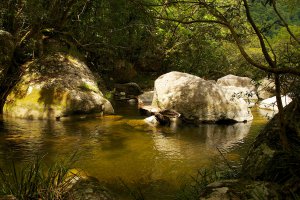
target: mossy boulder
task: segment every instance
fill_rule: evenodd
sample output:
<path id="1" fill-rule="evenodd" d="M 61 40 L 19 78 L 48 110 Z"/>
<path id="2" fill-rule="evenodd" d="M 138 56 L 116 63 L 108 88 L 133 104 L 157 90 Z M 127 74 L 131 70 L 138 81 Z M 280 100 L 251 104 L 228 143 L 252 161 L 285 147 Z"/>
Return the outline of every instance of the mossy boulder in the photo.
<path id="1" fill-rule="evenodd" d="M 268 199 L 279 200 L 285 197 L 281 192 L 279 185 L 275 183 L 258 181 L 244 180 L 239 180 L 234 179 L 230 180 L 225 180 L 214 182 L 205 187 L 205 188 L 200 194 L 200 200 L 236 200 L 257 199 Z"/>
<path id="2" fill-rule="evenodd" d="M 284 108 L 285 128 L 288 140 L 289 150 L 284 149 L 280 140 L 279 131 L 279 118 L 278 114 L 272 119 L 260 133 L 251 147 L 244 161 L 242 171 L 243 176 L 255 180 L 275 182 L 283 186 L 287 192 L 291 192 L 293 194 L 300 194 L 300 122 L 300 106 L 298 101 L 295 100 Z"/>
<path id="3" fill-rule="evenodd" d="M 76 114 L 107 113 L 113 113 L 114 111 L 112 106 L 108 100 L 104 98 L 101 92 L 98 88 L 95 78 L 87 66 L 79 60 L 71 56 L 64 54 L 53 54 L 28 63 L 24 66 L 25 72 L 22 77 L 20 82 L 15 86 L 7 98 L 4 107 L 4 114 L 15 117 L 34 119 L 55 119 Z"/>

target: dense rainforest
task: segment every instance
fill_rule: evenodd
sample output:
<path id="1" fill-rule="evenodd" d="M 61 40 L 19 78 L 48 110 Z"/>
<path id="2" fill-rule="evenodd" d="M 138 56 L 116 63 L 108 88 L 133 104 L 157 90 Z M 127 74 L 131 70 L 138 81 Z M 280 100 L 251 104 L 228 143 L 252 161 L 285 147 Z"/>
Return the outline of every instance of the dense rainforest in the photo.
<path id="1" fill-rule="evenodd" d="M 0 34 L 4 36 L 0 38 L 0 74 L 0 114 L 13 88 L 21 81 L 23 75 L 27 73 L 27 67 L 33 63 L 43 72 L 45 66 L 50 66 L 60 62 L 62 58 L 57 56 L 53 59 L 48 57 L 61 53 L 69 55 L 68 59 L 71 64 L 66 67 L 64 63 L 57 65 L 64 70 L 70 66 L 74 67 L 74 77 L 78 77 L 78 74 L 87 79 L 88 73 L 75 70 L 83 62 L 96 77 L 99 88 L 109 96 L 109 91 L 114 90 L 115 84 L 122 84 L 130 82 L 136 82 L 145 90 L 152 88 L 154 80 L 160 75 L 173 71 L 183 72 L 195 75 L 207 80 L 216 80 L 228 74 L 251 78 L 259 86 L 259 80 L 268 77 L 274 81 L 275 95 L 279 112 L 266 128 L 263 136 L 259 136 L 260 141 L 265 142 L 272 147 L 279 149 L 279 153 L 274 156 L 268 165 L 270 172 L 264 172 L 258 175 L 253 172 L 251 179 L 266 181 L 274 181 L 270 177 L 278 175 L 278 179 L 274 178 L 276 183 L 295 188 L 290 196 L 299 197 L 299 169 L 299 127 L 297 122 L 299 118 L 300 72 L 300 0 L 294 0 L 171 0 L 31 0 L 8 0 L 0 2 Z M 259 154 L 254 147 L 245 161 L 243 169 L 244 174 L 252 170 L 251 160 L 254 155 Z M 284 108 L 281 95 L 288 95 L 293 99 L 293 103 L 290 107 Z M 105 106 L 109 114 L 114 112 L 104 99 L 100 106 L 103 111 Z M 99 91 L 88 85 L 78 85 L 82 90 Z M 282 171 L 272 168 L 274 163 L 284 170 L 289 170 L 288 175 L 283 175 Z M 47 102 L 51 106 L 53 99 L 49 100 L 45 96 L 41 101 Z M 254 146 L 260 148 L 261 143 L 255 142 Z M 75 106 L 85 106 L 73 101 Z M 36 79 L 42 80 L 44 74 L 39 72 L 42 76 Z M 285 166 L 280 165 L 285 162 L 290 163 Z M 276 137 L 269 133 L 277 132 Z M 36 70 L 29 73 L 35 74 Z M 58 78 L 62 80 L 63 76 Z M 293 179 L 289 178 L 295 175 Z M 284 162 L 273 161 L 279 160 Z"/>

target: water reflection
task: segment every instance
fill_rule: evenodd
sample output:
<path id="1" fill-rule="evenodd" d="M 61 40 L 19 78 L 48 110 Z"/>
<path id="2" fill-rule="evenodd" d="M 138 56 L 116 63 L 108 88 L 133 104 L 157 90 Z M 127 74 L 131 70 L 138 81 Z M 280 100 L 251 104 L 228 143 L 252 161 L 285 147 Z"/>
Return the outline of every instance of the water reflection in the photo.
<path id="1" fill-rule="evenodd" d="M 197 153 L 202 147 L 203 153 L 208 152 L 212 154 L 216 151 L 217 148 L 228 151 L 229 150 L 237 145 L 239 145 L 244 142 L 244 138 L 248 135 L 252 122 L 245 123 L 239 123 L 232 125 L 225 125 L 205 124 L 201 125 L 197 128 L 193 127 L 180 127 L 174 128 L 168 131 L 166 128 L 158 129 L 160 128 L 154 128 L 153 131 L 155 135 L 153 138 L 154 140 L 156 150 L 163 152 L 167 157 L 177 159 L 181 159 L 185 157 L 191 157 L 198 154 Z"/>
<path id="2" fill-rule="evenodd" d="M 153 127 L 144 123 L 143 119 L 136 110 L 134 106 L 118 109 L 118 115 L 110 116 L 94 119 L 83 119 L 79 118 L 65 121 L 35 121 L 5 118 L 0 118 L 0 160 L 1 164 L 5 164 L 9 160 L 14 159 L 20 161 L 29 160 L 38 155 L 46 155 L 47 161 L 51 162 L 61 158 L 65 159 L 74 152 L 79 151 L 82 156 L 79 161 L 78 166 L 99 179 L 114 185 L 115 181 L 120 178 L 126 182 L 133 182 L 141 180 L 146 180 L 152 183 L 162 182 L 169 187 L 179 187 L 178 177 L 191 176 L 197 169 L 213 165 L 213 160 L 215 156 L 219 154 L 215 147 L 228 150 L 233 149 L 247 141 L 247 136 L 251 126 L 251 122 L 245 123 L 240 123 L 229 126 L 208 124 L 197 127 L 193 126 L 161 127 Z M 263 122 L 258 126 L 262 126 L 265 122 Z"/>
<path id="3" fill-rule="evenodd" d="M 207 159 L 216 152 L 216 148 L 226 149 L 227 150 L 242 143 L 244 138 L 250 132 L 251 122 L 245 123 L 238 123 L 230 126 L 209 124 L 199 126 L 159 127 L 155 127 L 149 126 L 143 122 L 142 118 L 129 119 L 121 116 L 110 116 L 98 119 L 79 119 L 75 121 L 64 121 L 60 122 L 52 121 L 35 121 L 16 119 L 0 119 L 0 135 L 1 139 L 0 146 L 0 152 L 3 160 L 13 158 L 23 160 L 34 157 L 34 155 L 48 154 L 50 156 L 56 153 L 66 153 L 74 151 L 74 149 L 84 151 L 88 154 L 95 150 L 109 153 L 115 158 L 116 156 L 115 152 L 121 151 L 125 152 L 132 151 L 140 151 L 137 147 L 131 148 L 132 142 L 143 144 L 147 143 L 153 146 L 144 151 L 151 151 L 158 155 L 162 159 L 185 160 L 199 160 L 199 153 L 206 159 Z"/>

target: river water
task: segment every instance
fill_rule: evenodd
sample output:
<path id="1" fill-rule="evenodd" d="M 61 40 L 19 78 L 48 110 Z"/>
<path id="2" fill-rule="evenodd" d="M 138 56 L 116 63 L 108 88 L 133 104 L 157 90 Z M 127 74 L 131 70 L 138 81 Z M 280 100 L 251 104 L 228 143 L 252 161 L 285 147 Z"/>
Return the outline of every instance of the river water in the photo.
<path id="1" fill-rule="evenodd" d="M 62 121 L 34 121 L 1 117 L 0 122 L 0 164 L 6 166 L 13 160 L 21 165 L 39 155 L 44 156 L 46 162 L 53 162 L 70 157 L 74 152 L 78 152 L 78 161 L 74 167 L 82 169 L 90 175 L 95 177 L 107 184 L 109 188 L 118 193 L 124 199 L 130 199 L 129 190 L 140 190 L 147 199 L 174 199 L 176 194 L 180 187 L 189 181 L 191 176 L 195 175 L 198 169 L 213 168 L 219 160 L 220 154 L 217 148 L 223 152 L 225 157 L 230 161 L 237 162 L 244 156 L 249 146 L 266 122 L 265 118 L 259 114 L 257 110 L 253 108 L 254 121 L 246 123 L 240 123 L 228 126 L 222 125 L 179 126 L 163 127 L 153 127 L 142 122 L 144 117 L 140 116 L 136 105 L 117 103 L 115 107 L 116 115 L 97 118 L 80 118 Z"/>

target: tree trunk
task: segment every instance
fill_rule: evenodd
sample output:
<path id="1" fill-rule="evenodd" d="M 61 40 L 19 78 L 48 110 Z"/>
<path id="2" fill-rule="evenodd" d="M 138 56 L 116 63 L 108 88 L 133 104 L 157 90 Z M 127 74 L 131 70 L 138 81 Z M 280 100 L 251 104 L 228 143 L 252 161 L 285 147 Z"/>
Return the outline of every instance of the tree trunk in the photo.
<path id="1" fill-rule="evenodd" d="M 280 78 L 278 74 L 275 74 L 275 82 L 276 100 L 278 109 L 279 121 L 280 138 L 283 149 L 283 150 L 288 151 L 290 150 L 286 133 L 285 127 L 286 127 L 284 114 L 282 101 L 281 98 L 280 80 Z"/>

